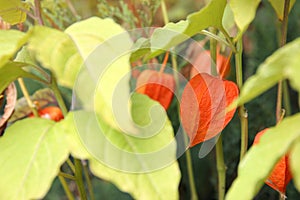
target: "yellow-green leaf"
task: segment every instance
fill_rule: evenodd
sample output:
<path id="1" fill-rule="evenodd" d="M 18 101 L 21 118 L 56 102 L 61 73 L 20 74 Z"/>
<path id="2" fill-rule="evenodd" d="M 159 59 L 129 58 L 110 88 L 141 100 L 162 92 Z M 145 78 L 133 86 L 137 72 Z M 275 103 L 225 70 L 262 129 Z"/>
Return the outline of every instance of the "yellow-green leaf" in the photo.
<path id="1" fill-rule="evenodd" d="M 269 0 L 269 1 L 274 9 L 276 13 L 278 18 L 281 20 L 283 19 L 284 5 L 285 0 Z M 289 10 L 290 12 L 293 6 L 296 1 L 297 0 L 290 0 Z"/>
<path id="2" fill-rule="evenodd" d="M 0 17 L 5 21 L 13 25 L 20 23 L 23 23 L 26 19 L 26 12 L 29 11 L 30 5 L 26 2 L 19 0 L 0 0 Z"/>

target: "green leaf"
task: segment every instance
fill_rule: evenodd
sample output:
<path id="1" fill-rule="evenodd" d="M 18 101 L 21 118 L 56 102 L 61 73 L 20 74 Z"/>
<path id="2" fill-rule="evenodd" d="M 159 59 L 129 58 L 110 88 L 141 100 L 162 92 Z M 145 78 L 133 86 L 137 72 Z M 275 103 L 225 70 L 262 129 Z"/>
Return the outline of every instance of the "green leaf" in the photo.
<path id="1" fill-rule="evenodd" d="M 153 172 L 147 173 L 142 173 L 138 174 L 121 172 L 108 167 L 100 163 L 99 161 L 91 160 L 90 163 L 90 167 L 93 174 L 107 181 L 109 181 L 116 185 L 121 191 L 129 193 L 135 199 L 151 200 L 154 199 L 179 199 L 178 191 L 178 187 L 180 179 L 180 173 L 179 168 L 177 162 L 169 166 L 159 170 Z"/>
<path id="2" fill-rule="evenodd" d="M 279 124 L 275 127 L 271 128 L 262 136 L 258 145 L 251 147 L 239 165 L 238 170 L 238 176 L 232 185 L 227 194 L 226 199 L 230 200 L 233 199 L 252 199 L 257 193 L 261 187 L 276 163 L 283 155 L 287 153 L 295 141 L 295 140 L 300 138 L 299 123 L 300 118 L 300 114 L 299 114 L 286 118 Z M 297 166 L 297 170 L 299 170 L 299 166 Z"/>
<path id="3" fill-rule="evenodd" d="M 0 174 L 1 178 L 0 191 L 0 199 L 4 199 L 8 200 L 13 199 L 39 199 L 43 198 L 50 187 L 52 182 L 59 171 L 60 167 L 67 158 L 69 154 L 68 147 L 65 143 L 63 135 L 65 133 L 60 130 L 59 125 L 53 121 L 39 118 L 32 119 L 27 119 L 19 121 L 14 124 L 7 129 L 3 137 L 0 138 Z"/>
<path id="4" fill-rule="evenodd" d="M 240 31 L 237 37 L 238 38 L 242 36 L 242 35 L 246 30 L 249 25 L 255 17 L 256 11 L 259 4 L 261 0 L 230 0 L 229 3 L 230 6 L 233 12 L 235 21 Z"/>
<path id="5" fill-rule="evenodd" d="M 18 0 L 8 0 L 10 1 L 4 0 L 0 0 L 0 17 L 5 21 L 13 25 L 20 23 L 23 23 L 26 19 L 26 11 L 29 11 L 30 5 L 26 2 L 25 2 Z"/>
<path id="6" fill-rule="evenodd" d="M 70 36 L 77 46 L 78 50 L 85 60 L 85 64 L 78 76 L 74 91 L 76 92 L 78 98 L 81 102 L 80 106 L 86 109 L 95 109 L 105 121 L 116 129 L 120 129 L 133 130 L 132 123 L 129 111 L 130 107 L 129 101 L 130 97 L 130 88 L 129 84 L 130 76 L 130 65 L 129 61 L 130 57 L 130 50 L 132 46 L 132 42 L 128 33 L 121 26 L 117 24 L 111 19 L 102 19 L 95 17 L 93 17 L 81 22 L 76 23 L 69 27 L 66 31 Z"/>
<path id="7" fill-rule="evenodd" d="M 188 39 L 198 33 L 202 30 L 211 27 L 222 28 L 222 20 L 224 11 L 227 1 L 225 0 L 211 0 L 209 4 L 205 7 L 199 11 L 191 14 L 187 18 L 187 20 L 181 21 L 177 23 L 170 23 L 166 24 L 163 28 L 157 28 L 154 32 L 151 38 L 151 51 L 153 55 L 157 54 L 162 50 L 167 50 L 174 46 L 175 46 Z"/>
<path id="8" fill-rule="evenodd" d="M 281 20 L 283 20 L 284 5 L 284 1 L 286 0 L 269 0 L 270 3 L 274 9 L 276 13 L 278 18 Z M 290 0 L 289 11 L 290 12 L 293 6 L 296 1 L 297 0 Z"/>
<path id="9" fill-rule="evenodd" d="M 18 78 L 22 77 L 26 78 L 30 78 L 43 82 L 43 80 L 33 74 L 32 74 L 28 72 L 23 69 L 25 67 L 29 65 L 26 63 L 13 62 L 9 62 L 4 65 L 0 66 L 0 93 L 2 93 L 7 86 Z"/>
<path id="10" fill-rule="evenodd" d="M 300 190 L 300 172 L 299 168 L 300 164 L 300 156 L 299 158 L 300 152 L 300 138 L 298 138 L 298 139 L 293 146 L 291 150 L 290 157 L 290 164 L 293 176 L 294 183 L 298 190 L 299 192 Z"/>
<path id="11" fill-rule="evenodd" d="M 0 50 L 0 66 L 2 66 L 4 64 L 15 55 L 18 50 L 27 42 L 28 38 L 28 34 L 23 33 L 19 31 L 13 30 L 0 30 L 0 45 L 1 43 Z"/>
<path id="12" fill-rule="evenodd" d="M 57 30 L 46 27 L 36 26 L 31 30 L 31 36 L 29 40 L 28 50 L 32 52 L 36 56 L 37 60 L 41 62 L 44 67 L 50 69 L 55 75 L 59 84 L 68 87 L 72 88 L 74 84 L 77 75 L 82 65 L 83 61 L 77 50 L 76 46 L 68 35 L 64 33 Z"/>
<path id="13" fill-rule="evenodd" d="M 143 95 L 138 94 L 134 94 L 132 98 L 132 109 L 133 119 L 141 128 L 139 135 L 131 135 L 117 131 L 101 121 L 93 121 L 93 113 L 79 112 L 81 111 L 74 112 L 74 117 L 78 132 L 81 137 L 81 141 L 93 157 L 90 161 L 90 166 L 94 175 L 113 183 L 121 190 L 129 193 L 136 199 L 178 199 L 178 187 L 180 180 L 180 171 L 176 159 L 176 142 L 171 124 L 164 110 L 158 103 Z M 80 150 L 80 145 L 73 146 L 77 153 L 73 153 L 82 157 L 86 154 L 84 150 Z M 149 132 L 149 130 L 156 131 L 158 132 Z M 80 144 L 77 139 L 76 144 Z"/>
<path id="14" fill-rule="evenodd" d="M 130 62 L 134 62 L 136 61 L 141 57 L 145 55 L 150 52 L 150 40 L 145 38 L 139 38 L 134 44 L 132 48 L 132 52 L 133 51 L 130 57 Z"/>
<path id="15" fill-rule="evenodd" d="M 296 90 L 300 91 L 300 78 L 299 80 L 300 72 L 299 64 L 300 62 L 300 37 L 292 42 L 289 43 L 275 52 L 262 63 L 259 67 L 256 74 L 249 78 L 245 83 L 242 89 L 239 97 L 236 103 L 241 104 L 248 102 L 273 86 L 279 81 L 287 78 L 290 80 L 291 86 L 295 88 Z"/>

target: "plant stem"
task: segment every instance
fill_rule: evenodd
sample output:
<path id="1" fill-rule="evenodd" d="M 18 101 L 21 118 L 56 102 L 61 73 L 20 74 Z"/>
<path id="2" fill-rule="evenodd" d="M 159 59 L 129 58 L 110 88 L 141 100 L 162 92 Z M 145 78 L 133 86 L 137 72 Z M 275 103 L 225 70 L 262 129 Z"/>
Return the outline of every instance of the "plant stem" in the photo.
<path id="1" fill-rule="evenodd" d="M 220 134 L 220 136 L 217 143 L 216 144 L 216 161 L 217 165 L 218 181 L 218 199 L 220 200 L 224 200 L 225 193 L 226 175 L 226 168 L 224 160 L 224 156 L 222 142 L 222 137 Z M 217 52 L 216 45 L 217 47 L 217 42 L 215 39 L 211 38 L 210 41 L 210 46 L 211 66 L 211 72 L 212 76 L 218 76 L 217 67 Z M 218 33 L 216 32 L 218 31 L 214 28 L 210 28 L 212 29 L 210 31 L 214 34 Z"/>
<path id="2" fill-rule="evenodd" d="M 225 193 L 226 175 L 226 168 L 224 160 L 223 151 L 222 139 L 222 135 L 221 134 L 216 145 L 216 155 L 217 161 L 216 159 L 217 164 L 218 180 L 218 199 L 220 200 L 224 200 Z"/>
<path id="3" fill-rule="evenodd" d="M 169 23 L 169 19 L 167 13 L 166 5 L 164 0 L 161 0 L 161 7 L 164 21 L 164 25 L 165 24 Z"/>
<path id="4" fill-rule="evenodd" d="M 290 96 L 288 87 L 288 83 L 287 80 L 284 80 L 283 83 L 283 99 L 284 107 L 286 112 L 286 116 L 290 116 L 292 114 L 290 102 Z"/>
<path id="5" fill-rule="evenodd" d="M 67 115 L 68 111 L 63 99 L 60 91 L 57 84 L 56 79 L 54 75 L 52 75 L 51 84 L 50 86 L 53 91 L 59 106 L 61 109 L 64 116 L 65 117 Z"/>
<path id="6" fill-rule="evenodd" d="M 169 56 L 169 51 L 167 51 L 164 58 L 162 65 L 159 72 L 160 74 L 164 72 L 166 66 Z"/>
<path id="7" fill-rule="evenodd" d="M 192 162 L 190 149 L 188 148 L 186 151 L 186 160 L 188 176 L 189 183 L 190 187 L 191 199 L 194 200 L 198 200 L 198 196 L 197 193 L 196 188 L 193 171 L 193 167 Z M 172 53 L 171 57 L 173 69 L 174 69 L 175 73 L 173 74 L 174 76 L 175 81 L 176 85 L 176 92 L 179 93 L 179 86 L 180 88 L 178 74 L 178 68 L 176 59 L 176 55 Z M 186 146 L 188 146 L 188 141 L 187 136 L 184 132 L 183 134 L 183 138 L 185 147 Z M 180 105 L 178 105 L 178 115 L 180 112 Z M 183 132 L 185 131 L 183 130 L 182 130 Z M 177 94 L 176 96 L 178 96 Z"/>
<path id="8" fill-rule="evenodd" d="M 67 183 L 63 176 L 59 175 L 58 176 L 58 177 L 62 185 L 67 196 L 69 200 L 73 200 L 75 199 L 69 188 Z"/>
<path id="9" fill-rule="evenodd" d="M 217 42 L 214 38 L 210 38 L 210 48 L 211 64 L 211 74 L 212 76 L 216 76 L 216 77 L 218 76 L 217 65 L 217 52 L 216 45 L 217 47 Z M 215 35 L 216 35 L 217 31 L 215 28 L 211 28 L 210 32 Z"/>
<path id="10" fill-rule="evenodd" d="M 238 107 L 238 111 L 240 119 L 241 129 L 241 144 L 240 155 L 240 159 L 241 161 L 247 151 L 248 145 L 248 116 L 247 111 L 244 106 L 245 105 L 242 105 Z M 236 73 L 236 78 L 237 84 L 239 89 L 241 89 L 243 85 L 242 68 L 242 52 L 243 50 L 242 39 L 239 39 L 236 45 L 237 51 L 235 55 Z"/>
<path id="11" fill-rule="evenodd" d="M 67 160 L 67 163 L 73 173 L 75 173 L 75 167 L 73 163 L 70 159 L 69 157 Z"/>
<path id="12" fill-rule="evenodd" d="M 91 200 L 95 200 L 95 197 L 94 196 L 92 183 L 90 179 L 88 169 L 86 161 L 85 163 L 84 161 L 83 168 L 84 175 L 86 178 L 88 190 Z"/>
<path id="13" fill-rule="evenodd" d="M 23 79 L 22 78 L 18 78 L 18 82 L 20 86 L 22 92 L 27 102 L 27 103 L 35 117 L 39 117 L 38 112 L 36 106 L 32 101 L 30 97 L 29 93 L 27 89 Z"/>
<path id="14" fill-rule="evenodd" d="M 228 45 L 235 54 L 237 50 L 233 42 L 231 37 L 230 36 L 224 28 L 221 28 L 220 30 L 227 40 L 227 42 L 230 44 Z"/>
<path id="15" fill-rule="evenodd" d="M 75 173 L 75 177 L 77 185 L 79 190 L 80 196 L 82 200 L 86 200 L 87 198 L 87 197 L 83 181 L 82 170 L 83 172 L 82 167 L 82 165 L 81 160 L 77 159 L 74 159 L 75 165 L 75 169 L 76 169 Z"/>
<path id="16" fill-rule="evenodd" d="M 75 180 L 75 177 L 69 174 L 63 172 L 59 172 L 59 174 L 58 175 L 71 180 Z"/>
<path id="17" fill-rule="evenodd" d="M 190 148 L 189 147 L 186 151 L 186 159 L 187 169 L 188 173 L 189 181 L 191 196 L 191 200 L 198 200 L 198 197 L 195 185 L 195 183 L 193 171 L 192 161 Z M 186 134 L 184 132 L 184 143 L 186 147 L 188 144 L 188 142 Z"/>
<path id="18" fill-rule="evenodd" d="M 82 169 L 82 165 L 81 160 L 74 158 L 75 166 L 75 178 L 80 194 L 81 199 L 85 200 L 87 197 L 86 192 L 84 186 L 82 175 L 83 170 Z M 66 116 L 68 112 L 68 111 L 64 102 L 62 96 L 60 92 L 57 84 L 56 79 L 53 75 L 52 78 L 51 84 L 50 86 L 54 93 L 57 101 L 61 109 L 64 116 Z M 86 177 L 87 179 L 90 177 Z M 70 167 L 72 166 L 71 164 Z"/>
<path id="19" fill-rule="evenodd" d="M 39 25 L 44 25 L 44 24 L 41 14 L 41 9 L 40 0 L 34 0 L 35 10 L 35 16 L 37 20 Z"/>
<path id="20" fill-rule="evenodd" d="M 284 9 L 283 18 L 281 26 L 281 32 L 280 47 L 284 46 L 286 43 L 287 36 L 288 20 L 288 16 L 289 10 L 290 0 L 285 0 L 284 3 Z M 280 119 L 281 115 L 282 105 L 282 81 L 279 81 L 278 85 L 277 96 L 276 114 L 276 123 L 278 123 Z"/>
<path id="21" fill-rule="evenodd" d="M 225 40 L 219 36 L 210 32 L 206 30 L 202 30 L 201 32 L 200 30 L 200 34 L 202 34 L 208 36 L 210 38 L 212 38 L 218 41 L 219 42 L 220 42 L 226 45 L 226 46 L 230 46 L 230 44 Z"/>

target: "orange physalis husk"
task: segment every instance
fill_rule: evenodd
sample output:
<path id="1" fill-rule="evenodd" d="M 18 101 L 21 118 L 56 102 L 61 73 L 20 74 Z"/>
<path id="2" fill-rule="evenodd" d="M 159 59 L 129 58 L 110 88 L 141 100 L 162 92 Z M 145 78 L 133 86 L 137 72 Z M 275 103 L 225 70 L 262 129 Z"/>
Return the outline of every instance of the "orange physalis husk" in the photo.
<path id="1" fill-rule="evenodd" d="M 288 154 L 284 156 L 277 162 L 277 163 L 265 183 L 271 187 L 275 190 L 281 193 L 281 194 L 285 194 L 286 188 L 286 187 L 292 178 L 292 177 L 289 166 L 289 156 Z M 253 144 L 254 145 L 258 144 L 261 137 L 268 129 L 269 128 L 267 128 L 256 134 Z"/>
<path id="2" fill-rule="evenodd" d="M 145 94 L 151 98 L 152 99 L 157 101 L 167 110 L 172 100 L 174 93 L 175 86 L 175 82 L 174 77 L 170 74 L 161 73 L 157 71 L 153 70 L 144 70 L 139 76 L 137 80 L 136 87 L 136 92 L 143 94 Z"/>
<path id="3" fill-rule="evenodd" d="M 41 118 L 49 119 L 57 122 L 63 119 L 64 117 L 62 112 L 60 108 L 54 106 L 51 106 L 38 110 L 38 113 Z M 34 115 L 32 113 L 28 116 L 30 117 L 34 117 Z"/>
<path id="4" fill-rule="evenodd" d="M 190 77 L 192 78 L 198 74 L 200 73 L 204 73 L 211 74 L 211 62 L 210 51 L 206 50 L 205 51 L 201 51 L 192 63 L 193 66 L 190 72 Z M 218 73 L 222 79 L 225 78 L 226 78 L 230 71 L 230 57 L 231 56 L 227 57 L 217 52 L 217 69 Z"/>
<path id="5" fill-rule="evenodd" d="M 214 137 L 222 131 L 230 121 L 234 115 L 236 108 L 226 113 L 226 107 L 232 103 L 238 96 L 239 92 L 237 85 L 233 82 L 217 78 L 205 73 L 201 73 L 192 78 L 188 83 L 184 89 L 183 92 L 180 105 L 180 114 L 183 127 L 190 139 L 190 147 L 210 139 Z"/>

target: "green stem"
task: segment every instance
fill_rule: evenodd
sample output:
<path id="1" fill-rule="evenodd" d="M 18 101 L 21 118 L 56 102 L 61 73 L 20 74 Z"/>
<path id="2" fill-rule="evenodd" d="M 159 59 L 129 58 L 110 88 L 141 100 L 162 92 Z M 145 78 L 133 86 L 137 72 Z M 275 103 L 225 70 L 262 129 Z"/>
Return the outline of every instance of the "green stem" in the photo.
<path id="1" fill-rule="evenodd" d="M 224 200 L 225 193 L 226 175 L 226 168 L 224 160 L 224 156 L 222 142 L 222 137 L 221 134 L 216 145 L 216 161 L 217 165 L 218 181 L 218 199 L 220 200 Z M 217 41 L 212 38 L 211 37 L 210 44 L 211 66 L 211 74 L 214 76 L 218 76 L 217 67 L 217 54 L 216 49 Z M 216 34 L 217 30 L 215 28 L 211 28 L 211 32 L 214 34 Z"/>
<path id="2" fill-rule="evenodd" d="M 80 196 L 82 200 L 86 200 L 87 198 L 87 197 L 83 181 L 82 171 L 83 173 L 81 160 L 77 159 L 74 159 L 75 165 L 75 169 L 76 169 L 75 173 L 75 177 L 77 185 L 79 190 Z"/>
<path id="3" fill-rule="evenodd" d="M 169 23 L 169 19 L 167 13 L 166 5 L 164 0 L 161 0 L 161 7 L 164 21 L 164 25 L 165 24 Z"/>
<path id="4" fill-rule="evenodd" d="M 51 84 L 50 86 L 53 91 L 59 106 L 61 109 L 64 116 L 65 118 L 66 114 L 67 116 L 68 110 L 66 106 L 60 91 L 57 84 L 56 79 L 54 75 L 52 75 Z"/>
<path id="5" fill-rule="evenodd" d="M 86 161 L 83 165 L 83 169 L 84 175 L 86 178 L 88 190 L 91 200 L 95 200 L 95 199 L 94 195 L 93 190 L 92 182 L 91 182 L 88 170 L 87 164 Z"/>
<path id="6" fill-rule="evenodd" d="M 284 107 L 286 112 L 286 116 L 290 116 L 292 114 L 290 100 L 290 96 L 288 87 L 288 83 L 287 80 L 284 80 L 283 83 L 283 99 Z"/>
<path id="7" fill-rule="evenodd" d="M 281 26 L 281 32 L 280 47 L 284 46 L 286 43 L 287 36 L 288 20 L 288 16 L 289 10 L 290 0 L 285 0 L 284 3 L 284 9 L 283 18 Z M 276 122 L 277 124 L 280 120 L 282 108 L 282 81 L 279 81 L 278 85 L 277 96 L 276 114 Z"/>
<path id="8" fill-rule="evenodd" d="M 59 174 L 58 175 L 71 180 L 75 180 L 75 177 L 69 174 L 63 172 L 59 172 Z"/>
<path id="9" fill-rule="evenodd" d="M 241 129 L 241 144 L 240 155 L 240 159 L 241 161 L 247 151 L 248 143 L 248 115 L 244 105 L 242 105 L 238 107 L 238 111 L 240 119 Z M 243 85 L 242 68 L 242 52 L 243 50 L 242 39 L 239 39 L 237 42 L 237 51 L 235 55 L 236 73 L 236 79 L 239 89 L 241 89 Z"/>
<path id="10" fill-rule="evenodd" d="M 202 34 L 208 36 L 210 38 L 212 38 L 226 45 L 226 46 L 230 46 L 230 44 L 225 40 L 219 36 L 210 32 L 206 30 L 202 30 L 201 32 L 200 30 L 200 34 Z"/>
<path id="11" fill-rule="evenodd" d="M 214 76 L 218 76 L 217 65 L 217 51 L 216 46 L 217 48 L 217 42 L 214 38 L 210 38 L 210 48 L 211 64 L 211 75 Z M 210 33 L 211 31 L 211 33 L 216 35 L 217 31 L 215 28 L 211 28 Z"/>
<path id="12" fill-rule="evenodd" d="M 217 164 L 218 180 L 218 199 L 220 200 L 224 200 L 225 193 L 226 175 L 226 168 L 224 160 L 223 149 L 222 140 L 222 136 L 221 134 L 216 145 L 216 155 L 217 161 L 216 159 Z"/>
<path id="13" fill-rule="evenodd" d="M 195 182 L 194 178 L 192 161 L 191 156 L 190 150 L 189 147 L 186 151 L 186 159 L 188 176 L 190 188 L 191 198 L 193 200 L 198 200 L 198 196 L 197 194 Z M 176 57 L 176 55 L 172 53 L 171 58 L 173 68 L 175 72 L 173 75 L 175 80 L 176 88 L 176 92 L 179 93 L 180 84 L 179 86 L 179 84 L 178 69 Z M 186 146 L 188 146 L 188 141 L 187 136 L 184 132 L 183 134 L 184 144 Z M 180 107 L 178 104 L 178 113 L 180 113 Z M 177 94 L 176 96 L 178 96 Z M 183 129 L 182 131 L 184 131 Z"/>
<path id="14" fill-rule="evenodd" d="M 86 192 L 84 186 L 82 175 L 83 170 L 82 169 L 82 165 L 81 160 L 74 158 L 75 166 L 75 178 L 80 194 L 81 199 L 85 200 L 87 197 Z M 55 95 L 55 96 L 60 108 L 61 108 L 63 115 L 66 116 L 68 112 L 67 108 L 64 102 L 61 94 L 57 84 L 56 79 L 54 76 L 52 76 L 51 87 Z M 89 178 L 88 176 L 87 179 Z M 72 166 L 71 164 L 70 166 Z"/>
<path id="15" fill-rule="evenodd" d="M 20 86 L 22 92 L 27 102 L 27 103 L 35 117 L 39 117 L 38 112 L 36 106 L 32 101 L 30 97 L 29 93 L 27 89 L 23 79 L 22 78 L 18 78 L 18 82 Z"/>
<path id="16" fill-rule="evenodd" d="M 229 44 L 228 46 L 231 48 L 234 53 L 236 53 L 237 50 L 233 42 L 231 37 L 230 36 L 224 28 L 221 28 L 220 30 L 225 37 L 227 41 Z"/>
<path id="17" fill-rule="evenodd" d="M 58 177 L 61 183 L 66 194 L 68 199 L 70 200 L 74 200 L 75 199 L 69 188 L 67 183 L 63 176 L 58 175 Z"/>
<path id="18" fill-rule="evenodd" d="M 73 173 L 75 173 L 75 167 L 73 163 L 70 159 L 69 157 L 67 160 L 67 163 Z"/>

